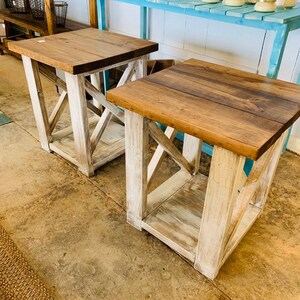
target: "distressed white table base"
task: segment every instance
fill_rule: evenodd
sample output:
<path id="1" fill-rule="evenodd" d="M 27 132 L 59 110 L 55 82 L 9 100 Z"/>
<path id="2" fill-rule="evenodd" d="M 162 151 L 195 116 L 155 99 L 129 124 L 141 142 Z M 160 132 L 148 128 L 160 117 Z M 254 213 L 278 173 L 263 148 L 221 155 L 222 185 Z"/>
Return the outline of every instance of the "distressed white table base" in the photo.
<path id="1" fill-rule="evenodd" d="M 82 173 L 88 176 L 93 175 L 96 169 L 124 153 L 125 149 L 124 130 L 124 112 L 118 107 L 106 101 L 105 97 L 100 91 L 99 73 L 122 65 L 129 64 L 118 84 L 120 86 L 146 75 L 146 56 L 141 57 L 126 61 L 104 68 L 83 74 L 75 75 L 65 72 L 66 83 L 48 69 L 26 56 L 22 56 L 26 76 L 27 80 L 37 127 L 42 148 L 49 152 L 53 151 L 77 166 Z M 63 91 L 58 100 L 52 112 L 49 117 L 46 107 L 40 76 L 40 72 L 44 75 Z M 72 125 L 57 132 L 53 133 L 56 126 L 69 101 L 69 105 Z M 93 97 L 92 101 L 86 101 L 86 91 Z M 88 110 L 94 112 L 94 116 L 89 118 L 88 115 Z M 85 77 L 91 75 L 91 84 Z M 113 116 L 119 120 L 117 122 L 113 120 Z"/>
<path id="2" fill-rule="evenodd" d="M 145 229 L 165 243 L 178 253 L 194 263 L 194 268 L 209 278 L 214 280 L 223 264 L 261 213 L 265 203 L 281 153 L 286 133 L 258 160 L 256 161 L 248 178 L 244 174 L 243 169 L 245 158 L 225 149 L 215 146 L 214 148 L 209 178 L 198 173 L 200 159 L 199 150 L 201 146 L 201 140 L 185 134 L 183 156 L 172 143 L 176 131 L 168 127 L 165 134 L 152 122 L 135 113 L 125 110 L 126 142 L 126 173 L 127 205 L 127 221 L 139 230 Z M 147 193 L 147 187 L 159 166 L 166 151 L 182 168 L 174 175 L 150 193 Z M 147 164 L 147 155 L 149 135 L 153 137 L 159 144 L 148 167 Z"/>

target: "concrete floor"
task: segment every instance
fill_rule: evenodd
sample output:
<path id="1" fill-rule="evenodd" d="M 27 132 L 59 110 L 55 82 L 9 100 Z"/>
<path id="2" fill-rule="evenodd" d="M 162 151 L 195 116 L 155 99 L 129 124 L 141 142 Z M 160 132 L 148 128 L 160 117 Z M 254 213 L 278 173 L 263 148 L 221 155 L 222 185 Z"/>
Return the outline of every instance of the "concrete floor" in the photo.
<path id="1" fill-rule="evenodd" d="M 208 280 L 161 242 L 144 231 L 140 232 L 126 224 L 124 207 L 125 199 L 124 157 L 119 158 L 98 171 L 95 177 L 89 179 L 82 175 L 71 165 L 59 157 L 41 150 L 38 140 L 26 83 L 21 62 L 10 56 L 0 56 L 0 109 L 15 122 L 0 127 L 0 222 L 9 233 L 30 263 L 53 291 L 58 299 L 244 299 L 300 299 L 300 171 L 300 157 L 288 152 L 282 156 L 264 213 L 254 225 L 222 268 L 217 278 L 213 281 Z M 47 96 L 51 101 L 57 97 L 54 87 L 48 81 L 43 80 Z"/>

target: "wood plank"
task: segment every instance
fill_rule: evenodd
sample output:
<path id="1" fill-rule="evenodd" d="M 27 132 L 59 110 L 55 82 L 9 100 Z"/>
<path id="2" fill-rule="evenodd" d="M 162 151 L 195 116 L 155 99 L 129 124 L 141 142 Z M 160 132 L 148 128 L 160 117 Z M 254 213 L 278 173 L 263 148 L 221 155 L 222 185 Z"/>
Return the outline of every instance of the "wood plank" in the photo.
<path id="1" fill-rule="evenodd" d="M 56 17 L 55 13 L 54 0 L 46 0 L 44 1 L 45 9 L 45 15 L 47 24 L 48 34 L 55 34 L 56 32 Z"/>
<path id="2" fill-rule="evenodd" d="M 77 159 L 66 152 L 62 150 L 61 146 L 60 148 L 60 143 L 58 141 L 50 143 L 50 149 L 54 152 L 61 156 L 61 157 L 65 159 L 73 164 L 78 167 L 78 163 Z"/>
<path id="3" fill-rule="evenodd" d="M 0 19 L 2 19 L 9 23 L 15 24 L 24 28 L 26 28 L 31 31 L 40 33 L 42 35 L 47 35 L 49 34 L 46 21 L 42 20 L 33 19 L 31 15 L 32 14 L 26 14 L 10 13 L 8 9 L 2 9 L 4 10 L 0 10 Z M 67 31 L 83 29 L 88 27 L 87 25 L 82 23 L 67 19 L 66 22 L 66 27 L 64 28 L 57 28 L 57 32 L 65 32 Z"/>
<path id="4" fill-rule="evenodd" d="M 221 1 L 221 3 L 209 3 L 211 4 L 206 3 L 205 5 L 199 5 L 195 7 L 196 12 L 197 11 L 210 12 L 211 9 L 216 9 L 214 8 L 222 7 L 224 5 Z"/>
<path id="5" fill-rule="evenodd" d="M 130 62 L 124 72 L 117 85 L 117 87 L 119 87 L 130 81 L 131 81 L 132 77 L 135 72 L 136 67 L 137 63 L 137 61 L 132 61 L 134 62 Z"/>
<path id="6" fill-rule="evenodd" d="M 101 84 L 100 73 L 98 72 L 90 75 L 91 80 L 91 84 L 96 87 L 100 92 L 101 90 Z M 103 111 L 103 107 L 93 98 L 93 104 L 99 111 L 101 113 L 97 115 L 100 115 L 100 117 Z"/>
<path id="7" fill-rule="evenodd" d="M 50 127 L 50 133 L 52 133 L 64 110 L 68 102 L 67 94 L 64 90 L 60 96 L 60 97 L 51 114 L 49 119 Z"/>
<path id="8" fill-rule="evenodd" d="M 260 116 L 267 119 L 282 123 L 289 121 L 289 118 L 286 117 L 291 111 L 297 109 L 300 103 L 299 98 L 295 93 L 284 94 L 280 87 L 273 86 L 274 80 L 263 78 L 259 81 L 257 79 L 254 85 L 253 80 L 243 76 L 243 71 L 234 75 L 224 73 L 227 68 L 211 68 L 207 70 L 206 63 L 199 67 L 198 65 L 178 64 L 177 66 L 162 71 L 158 74 L 154 74 L 144 79 L 194 96 L 199 97 L 234 108 Z M 241 79 L 242 83 L 237 83 L 237 76 Z"/>
<path id="9" fill-rule="evenodd" d="M 265 142 L 272 138 L 274 133 L 276 134 L 282 125 L 273 121 L 266 129 L 265 119 L 257 120 L 253 115 L 238 111 L 234 112 L 230 109 L 208 101 L 163 87 L 146 81 L 136 81 L 134 85 L 134 89 L 131 88 L 132 82 L 118 89 L 108 91 L 107 96 L 109 101 L 123 107 L 139 113 L 149 118 L 197 137 L 211 144 L 223 146 L 227 149 L 232 150 L 254 159 L 260 156 L 260 152 Z M 243 123 L 243 129 L 239 128 Z"/>
<path id="10" fill-rule="evenodd" d="M 148 123 L 146 119 L 139 115 L 133 112 L 125 111 L 125 131 L 126 139 L 125 144 L 126 154 L 126 190 L 127 212 L 127 222 L 136 228 L 140 230 L 142 229 L 142 220 L 146 215 L 147 211 L 147 156 L 149 140 Z"/>
<path id="11" fill-rule="evenodd" d="M 71 135 L 73 132 L 72 126 L 68 126 L 60 130 L 53 133 L 51 137 L 52 141 L 52 142 L 61 140 L 65 137 Z M 99 117 L 97 116 L 93 116 L 88 119 L 89 128 L 90 127 L 98 123 L 99 119 Z"/>
<path id="12" fill-rule="evenodd" d="M 297 6 L 292 9 L 287 9 L 283 11 L 278 12 L 275 14 L 268 15 L 263 17 L 263 20 L 267 22 L 274 22 L 283 24 L 286 23 L 290 22 L 294 20 L 299 20 L 300 10 L 300 5 L 298 2 Z"/>
<path id="13" fill-rule="evenodd" d="M 258 159 L 300 115 L 300 100 L 298 96 L 300 92 L 300 86 L 267 78 L 257 75 L 192 59 L 138 81 L 126 85 L 117 89 L 108 91 L 107 99 L 113 103 L 133 111 L 153 120 L 187 133 L 211 144 L 220 146 L 252 159 Z"/>
<path id="14" fill-rule="evenodd" d="M 190 180 L 179 190 L 143 220 L 143 228 L 161 240 L 173 249 L 193 262 L 195 257 L 195 252 L 198 239 L 198 235 L 200 227 L 202 212 L 204 203 L 205 191 L 207 183 L 207 177 L 199 173 Z"/>
<path id="15" fill-rule="evenodd" d="M 93 103 L 90 102 L 92 101 L 87 101 L 87 108 L 95 113 L 97 116 L 101 117 L 102 113 L 102 110 L 99 109 L 98 106 L 101 107 L 101 105 L 99 105 L 99 102 L 97 100 L 93 99 Z M 96 105 L 95 107 L 94 103 L 95 101 Z"/>
<path id="16" fill-rule="evenodd" d="M 148 193 L 147 204 L 147 214 L 149 214 L 180 189 L 186 183 L 192 178 L 192 175 L 184 170 L 180 170 L 163 183 L 149 194 Z"/>
<path id="17" fill-rule="evenodd" d="M 254 5 L 250 5 L 245 8 L 244 7 L 240 7 L 237 9 L 231 10 L 226 13 L 227 16 L 237 17 L 241 18 L 245 16 L 244 15 L 251 12 L 255 12 L 254 7 Z"/>
<path id="18" fill-rule="evenodd" d="M 215 146 L 212 159 L 206 194 L 199 236 L 194 267 L 208 278 L 213 279 L 217 276 L 227 242 L 228 232 L 230 225 L 231 217 L 238 193 L 238 186 L 242 177 L 245 158 L 227 150 Z"/>
<path id="19" fill-rule="evenodd" d="M 189 163 L 176 147 L 166 136 L 162 131 L 156 124 L 155 122 L 149 122 L 149 128 L 150 134 L 155 141 L 164 149 L 180 167 L 185 169 L 187 172 L 192 173 L 192 167 Z"/>
<path id="20" fill-rule="evenodd" d="M 119 108 L 109 102 L 107 102 L 105 96 L 97 89 L 87 80 L 85 80 L 85 88 L 88 93 L 93 97 L 93 101 L 98 101 L 99 103 L 99 105 L 101 105 L 105 107 L 115 115 L 118 119 L 124 123 L 124 112 Z"/>
<path id="21" fill-rule="evenodd" d="M 93 153 L 95 149 L 102 136 L 103 133 L 111 119 L 112 115 L 112 113 L 107 109 L 106 108 L 91 136 L 91 150 Z"/>
<path id="22" fill-rule="evenodd" d="M 30 14 L 13 14 L 11 13 L 7 10 L 0 10 L 0 19 L 2 19 L 8 22 L 28 29 L 39 33 L 42 35 L 47 35 L 48 33 L 47 26 L 45 21 L 37 20 L 33 19 Z"/>
<path id="23" fill-rule="evenodd" d="M 121 155 L 125 152 L 125 138 L 124 126 L 121 125 L 112 121 L 111 121 L 106 128 L 93 154 L 92 161 L 92 169 L 95 170 L 100 167 L 104 165 L 110 161 Z M 50 149 L 69 161 L 78 167 L 77 155 L 74 143 L 74 138 L 71 125 L 70 126 L 52 135 L 54 141 L 50 145 Z M 91 135 L 100 117 L 94 116 L 89 119 L 89 130 Z"/>
<path id="24" fill-rule="evenodd" d="M 148 182 L 148 186 L 150 186 L 153 178 L 155 174 L 159 168 L 162 162 L 166 155 L 166 153 L 162 146 L 158 144 L 158 145 L 149 163 L 148 168 L 148 173 L 147 178 Z M 169 139 L 172 143 L 175 138 L 178 131 L 170 127 L 167 127 L 164 133 L 168 139 Z"/>
<path id="25" fill-rule="evenodd" d="M 299 97 L 296 96 L 299 91 L 299 85 L 277 79 L 268 78 L 268 77 L 236 69 L 202 61 L 194 59 L 190 59 L 184 62 L 184 66 L 186 72 L 189 66 L 191 68 L 191 72 L 197 72 L 197 75 L 202 72 L 205 72 L 206 76 L 219 76 L 223 77 L 222 79 L 226 81 L 231 80 L 234 84 L 237 80 L 237 78 L 243 80 L 238 80 L 239 82 L 235 86 L 240 86 L 244 88 L 253 89 L 257 92 L 264 90 L 268 91 L 273 97 L 279 96 L 283 98 L 300 104 Z M 177 64 L 176 67 L 181 67 L 181 64 Z M 196 69 L 192 67 L 196 66 Z"/>
<path id="26" fill-rule="evenodd" d="M 17 43 L 13 42 L 9 45 L 10 50 L 18 53 L 22 53 L 38 61 L 72 74 L 77 74 L 99 69 L 124 61 L 142 56 L 158 50 L 158 44 L 148 41 L 143 40 L 93 28 L 86 29 L 69 32 L 23 41 Z"/>
<path id="27" fill-rule="evenodd" d="M 254 20 L 259 20 L 259 21 L 263 20 L 266 16 L 275 14 L 279 11 L 283 9 L 281 7 L 277 7 L 275 11 L 276 12 L 256 12 L 256 11 L 252 13 L 249 13 L 244 16 L 245 19 Z"/>
<path id="28" fill-rule="evenodd" d="M 277 168 L 284 144 L 286 140 L 288 134 L 288 130 L 284 133 L 283 133 L 277 144 L 274 148 L 274 152 L 267 169 L 264 175 L 261 179 L 261 188 L 259 192 L 258 196 L 254 204 L 258 207 L 262 209 L 263 209 L 267 199 L 275 174 L 275 172 Z"/>
<path id="29" fill-rule="evenodd" d="M 245 213 L 248 208 L 249 204 L 253 204 L 260 201 L 263 202 L 267 197 L 262 197 L 264 193 L 268 194 L 271 183 L 273 179 L 272 175 L 274 175 L 275 171 L 274 167 L 276 167 L 279 159 L 282 148 L 283 142 L 283 135 L 271 148 L 266 151 L 260 159 L 255 162 L 249 175 L 243 187 L 239 188 L 240 192 L 237 198 L 236 204 L 233 210 L 230 225 L 228 232 L 228 244 L 233 237 L 238 229 L 243 219 Z M 269 176 L 268 176 L 270 168 L 274 172 Z M 266 182 L 265 178 L 268 178 L 267 182 Z M 262 208 L 261 206 L 257 208 Z"/>
<path id="30" fill-rule="evenodd" d="M 116 158 L 125 153 L 125 138 L 123 138 L 119 140 L 112 143 L 108 146 L 104 146 L 100 140 L 99 151 L 98 149 L 97 154 L 93 159 L 93 166 L 95 170 L 100 167 L 106 164 Z"/>
<path id="31" fill-rule="evenodd" d="M 39 69 L 41 73 L 42 74 L 46 77 L 56 85 L 64 91 L 67 91 L 67 87 L 65 82 L 59 77 L 51 70 L 46 66 L 41 64 L 39 64 Z"/>
<path id="32" fill-rule="evenodd" d="M 222 6 L 214 8 L 211 9 L 210 12 L 216 14 L 223 15 L 227 15 L 228 12 L 230 12 L 234 11 L 238 9 L 241 9 L 241 7 L 232 7 L 227 5 L 223 5 L 225 6 Z M 242 6 L 244 7 L 242 8 L 247 9 L 252 8 L 253 11 L 253 5 L 248 5 L 246 4 Z"/>
<path id="33" fill-rule="evenodd" d="M 89 0 L 89 9 L 90 23 L 90 27 L 94 28 L 98 28 L 98 22 L 97 5 L 97 1 L 95 0 Z"/>
<path id="34" fill-rule="evenodd" d="M 77 75 L 73 75 L 66 72 L 65 74 L 66 80 L 69 99 L 69 103 L 74 139 L 75 143 L 75 147 L 77 155 L 78 166 L 80 171 L 87 176 L 93 175 L 94 171 L 92 167 L 92 156 L 90 140 L 89 131 L 88 119 L 87 112 L 87 103 L 85 95 L 84 82 L 84 77 Z"/>
<path id="35" fill-rule="evenodd" d="M 208 4 L 199 0 L 180 0 L 178 1 L 173 0 L 169 1 L 169 3 L 170 6 L 175 6 L 183 8 L 188 8 L 192 9 L 199 5 L 204 5 Z"/>
<path id="36" fill-rule="evenodd" d="M 192 136 L 188 134 L 184 134 L 184 138 L 183 149 L 182 154 L 193 167 L 193 173 L 196 174 L 198 173 L 200 166 L 201 153 L 202 145 L 202 141 L 199 139 Z"/>
<path id="37" fill-rule="evenodd" d="M 224 255 L 219 265 L 219 269 L 224 264 L 227 259 L 237 246 L 242 239 L 246 234 L 251 227 L 252 226 L 259 215 L 261 210 L 253 205 L 249 204 L 244 215 L 243 216 L 241 221 L 233 237 L 226 247 L 225 252 L 224 250 Z"/>
<path id="38" fill-rule="evenodd" d="M 39 67 L 37 62 L 32 60 L 28 57 L 22 55 L 23 64 L 27 81 L 32 104 L 40 141 L 42 148 L 50 153 L 49 143 L 50 139 L 50 128 L 48 114 L 46 109 L 41 81 L 39 73 Z"/>

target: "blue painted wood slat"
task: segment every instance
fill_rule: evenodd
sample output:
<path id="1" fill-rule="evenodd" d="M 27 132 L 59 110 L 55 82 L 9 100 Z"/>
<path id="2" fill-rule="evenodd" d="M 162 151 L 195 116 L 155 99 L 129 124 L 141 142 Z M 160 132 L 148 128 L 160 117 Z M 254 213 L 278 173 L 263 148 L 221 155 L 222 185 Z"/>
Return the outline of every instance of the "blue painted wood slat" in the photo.
<path id="1" fill-rule="evenodd" d="M 227 15 L 227 12 L 234 11 L 242 8 L 240 7 L 236 7 L 225 5 L 224 5 L 220 7 L 212 8 L 210 11 L 211 13 L 223 15 Z M 253 7 L 253 5 L 243 5 L 245 6 L 241 6 L 246 9 L 250 7 Z"/>
<path id="2" fill-rule="evenodd" d="M 250 5 L 246 6 L 247 5 L 243 6 L 237 9 L 228 11 L 226 14 L 228 16 L 236 17 L 239 18 L 243 18 L 246 13 L 255 12 L 254 7 L 254 5 Z"/>

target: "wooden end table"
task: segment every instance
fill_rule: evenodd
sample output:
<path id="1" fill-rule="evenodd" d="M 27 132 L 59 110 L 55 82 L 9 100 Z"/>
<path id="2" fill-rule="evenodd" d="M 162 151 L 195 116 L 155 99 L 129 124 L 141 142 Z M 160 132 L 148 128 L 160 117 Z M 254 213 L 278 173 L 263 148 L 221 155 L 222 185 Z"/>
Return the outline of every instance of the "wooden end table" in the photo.
<path id="1" fill-rule="evenodd" d="M 124 126 L 118 123 L 124 123 L 124 112 L 118 107 L 107 102 L 105 97 L 100 91 L 99 73 L 121 65 L 129 64 L 118 84 L 120 86 L 134 79 L 143 77 L 146 73 L 146 55 L 158 49 L 159 44 L 92 28 L 75 31 L 17 42 L 9 42 L 9 49 L 22 55 L 23 62 L 29 89 L 40 140 L 43 149 L 47 151 L 54 151 L 77 166 L 82 173 L 88 176 L 93 175 L 95 169 L 124 153 Z M 39 72 L 40 71 L 56 85 L 63 90 L 49 118 L 46 109 Z M 69 100 L 69 105 L 72 125 L 55 133 L 54 130 Z M 59 78 L 55 73 L 48 69 L 45 65 L 64 71 L 66 82 Z M 86 92 L 93 96 L 93 103 L 86 100 Z M 92 111 L 95 115 L 88 119 L 88 109 Z M 121 122 L 116 122 L 111 119 L 113 115 Z M 91 84 L 85 77 L 91 75 Z M 101 106 L 105 107 L 104 113 L 99 110 Z M 93 131 L 90 126 L 94 126 Z"/>
<path id="2" fill-rule="evenodd" d="M 108 92 L 108 100 L 125 108 L 127 204 L 127 221 L 139 230 L 144 229 L 158 238 L 178 253 L 194 263 L 194 268 L 213 280 L 217 275 L 220 268 L 261 213 L 267 197 L 280 156 L 287 130 L 300 115 L 300 86 L 192 59 L 168 69 Z M 181 169 L 149 194 L 147 191 L 149 184 L 160 165 L 165 153 L 169 154 Z M 214 145 L 209 178 L 199 173 L 201 141 Z M 147 167 L 147 155 L 149 134 L 159 145 Z M 185 132 L 182 154 L 172 142 L 177 130 Z M 256 160 L 248 179 L 244 174 L 243 169 L 246 157 Z M 156 122 L 164 123 L 168 126 L 165 132 L 161 131 Z"/>

